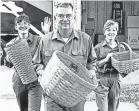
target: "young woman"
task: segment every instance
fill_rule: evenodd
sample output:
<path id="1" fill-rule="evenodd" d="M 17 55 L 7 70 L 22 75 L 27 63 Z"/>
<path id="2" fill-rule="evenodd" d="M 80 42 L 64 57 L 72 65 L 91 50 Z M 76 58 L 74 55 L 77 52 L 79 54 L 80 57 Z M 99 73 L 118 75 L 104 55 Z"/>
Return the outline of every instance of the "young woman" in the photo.
<path id="1" fill-rule="evenodd" d="M 112 20 L 107 20 L 105 24 L 104 25 L 104 29 L 103 29 L 105 37 L 105 39 L 100 43 L 95 46 L 95 50 L 98 58 L 97 64 L 98 70 L 99 84 L 96 90 L 95 89 L 96 95 L 96 102 L 98 107 L 98 111 L 117 111 L 117 110 L 119 103 L 120 89 L 120 75 L 118 71 L 111 65 L 111 60 L 110 60 L 113 53 L 119 51 L 118 45 L 119 43 L 116 39 L 116 38 L 118 31 L 118 23 Z M 124 49 L 123 45 L 122 47 L 121 45 L 120 47 Z"/>

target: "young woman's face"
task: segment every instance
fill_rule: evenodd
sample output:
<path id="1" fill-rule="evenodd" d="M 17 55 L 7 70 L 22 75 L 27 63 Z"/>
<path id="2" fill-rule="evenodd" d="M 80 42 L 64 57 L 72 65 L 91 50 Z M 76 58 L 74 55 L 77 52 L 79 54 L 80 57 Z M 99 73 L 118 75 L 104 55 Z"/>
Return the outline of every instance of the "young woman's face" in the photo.
<path id="1" fill-rule="evenodd" d="M 115 26 L 111 26 L 110 28 L 106 29 L 104 35 L 105 35 L 107 40 L 115 40 L 115 39 L 117 35 L 118 30 L 117 29 Z"/>

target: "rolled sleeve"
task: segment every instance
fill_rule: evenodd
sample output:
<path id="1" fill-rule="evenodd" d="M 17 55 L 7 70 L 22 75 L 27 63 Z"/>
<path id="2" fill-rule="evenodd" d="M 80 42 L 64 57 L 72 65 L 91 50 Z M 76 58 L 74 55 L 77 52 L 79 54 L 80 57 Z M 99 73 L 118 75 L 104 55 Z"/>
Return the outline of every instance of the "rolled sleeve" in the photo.
<path id="1" fill-rule="evenodd" d="M 89 50 L 87 64 L 87 68 L 90 70 L 95 70 L 96 72 L 96 66 L 97 56 L 95 51 L 94 48 L 91 38 L 90 38 L 88 42 L 89 42 Z"/>
<path id="2" fill-rule="evenodd" d="M 99 57 L 100 51 L 99 47 L 96 46 L 95 49 L 94 47 L 97 57 Z M 101 60 L 97 59 L 96 64 L 97 67 L 101 67 L 99 65 L 99 61 Z"/>

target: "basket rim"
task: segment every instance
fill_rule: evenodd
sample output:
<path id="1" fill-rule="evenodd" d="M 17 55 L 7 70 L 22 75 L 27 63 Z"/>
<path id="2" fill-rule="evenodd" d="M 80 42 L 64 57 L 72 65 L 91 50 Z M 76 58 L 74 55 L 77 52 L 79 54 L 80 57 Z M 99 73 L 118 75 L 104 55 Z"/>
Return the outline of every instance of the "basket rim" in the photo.
<path id="1" fill-rule="evenodd" d="M 24 39 L 20 39 L 11 44 L 7 44 L 5 48 L 11 47 L 21 42 L 26 41 Z"/>
<path id="2" fill-rule="evenodd" d="M 138 59 L 139 59 L 139 58 L 130 60 L 126 60 L 122 61 L 116 60 L 115 58 L 111 58 L 114 59 L 112 60 L 118 63 L 130 62 L 135 61 Z"/>
<path id="3" fill-rule="evenodd" d="M 120 62 L 124 62 L 122 61 L 120 61 L 114 58 L 116 57 L 113 56 L 120 54 L 129 52 L 130 53 L 129 51 L 125 50 L 126 51 L 119 52 L 115 52 L 111 57 L 112 60 Z M 139 59 L 139 55 L 139 54 L 135 53 L 137 52 L 133 52 L 131 53 L 137 55 L 138 57 L 138 58 L 133 59 L 135 58 L 133 58 L 129 60 L 123 60 L 126 61 L 128 62 L 129 61 L 134 61 L 138 59 Z M 132 56 L 133 56 L 133 55 L 132 55 Z"/>

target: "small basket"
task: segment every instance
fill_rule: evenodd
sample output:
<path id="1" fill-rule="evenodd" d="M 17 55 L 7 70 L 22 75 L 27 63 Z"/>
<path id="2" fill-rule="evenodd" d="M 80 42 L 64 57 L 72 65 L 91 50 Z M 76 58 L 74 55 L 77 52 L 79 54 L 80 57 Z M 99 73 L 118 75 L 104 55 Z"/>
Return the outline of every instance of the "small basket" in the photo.
<path id="1" fill-rule="evenodd" d="M 34 67 L 32 63 L 32 58 L 31 54 L 29 50 L 29 47 L 25 39 L 21 40 L 19 40 L 14 43 L 9 45 L 5 47 L 5 50 L 10 59 L 19 75 L 21 80 L 23 84 L 28 84 L 35 81 L 36 79 L 37 81 L 37 76 L 35 72 Z"/>
<path id="2" fill-rule="evenodd" d="M 139 55 L 137 53 L 133 52 L 129 45 L 127 43 L 123 42 L 119 43 L 127 47 L 129 50 L 121 51 L 120 48 L 120 44 L 119 47 L 119 52 L 113 54 L 112 58 L 111 56 L 112 66 L 119 71 L 119 73 L 123 73 L 128 74 L 132 72 L 134 72 L 134 71 L 139 69 Z"/>
<path id="3" fill-rule="evenodd" d="M 53 55 L 49 61 L 45 69 L 45 73 L 42 78 L 40 83 L 46 94 L 47 95 L 57 103 L 63 106 L 69 107 L 73 107 L 83 99 L 85 99 L 88 94 L 97 87 L 97 83 L 96 79 L 91 80 L 89 76 L 89 71 L 82 65 L 76 61 L 76 60 L 64 53 L 59 51 L 55 51 L 53 54 Z"/>

